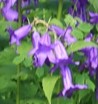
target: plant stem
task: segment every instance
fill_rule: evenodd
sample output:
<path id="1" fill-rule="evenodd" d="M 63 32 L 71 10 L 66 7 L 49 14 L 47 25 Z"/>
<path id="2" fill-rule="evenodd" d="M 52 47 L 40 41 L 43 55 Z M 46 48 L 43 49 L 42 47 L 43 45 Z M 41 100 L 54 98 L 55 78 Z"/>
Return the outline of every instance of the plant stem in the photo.
<path id="1" fill-rule="evenodd" d="M 17 65 L 17 86 L 16 99 L 16 104 L 20 104 L 20 79 L 19 75 L 20 71 L 20 65 L 21 64 Z M 17 2 L 18 12 L 18 27 L 21 27 L 22 23 L 22 17 L 21 6 L 22 0 L 18 0 Z"/>
<path id="2" fill-rule="evenodd" d="M 20 71 L 20 65 L 17 65 L 17 87 L 16 100 L 16 104 L 20 104 L 20 79 L 19 75 Z"/>
<path id="3" fill-rule="evenodd" d="M 59 0 L 58 9 L 57 15 L 57 19 L 59 19 L 60 21 L 62 14 L 63 4 L 63 0 Z"/>
<path id="4" fill-rule="evenodd" d="M 18 20 L 19 28 L 21 26 L 22 22 L 22 11 L 21 6 L 22 0 L 18 0 L 17 3 L 18 1 L 17 5 L 18 3 L 17 7 L 18 5 Z"/>

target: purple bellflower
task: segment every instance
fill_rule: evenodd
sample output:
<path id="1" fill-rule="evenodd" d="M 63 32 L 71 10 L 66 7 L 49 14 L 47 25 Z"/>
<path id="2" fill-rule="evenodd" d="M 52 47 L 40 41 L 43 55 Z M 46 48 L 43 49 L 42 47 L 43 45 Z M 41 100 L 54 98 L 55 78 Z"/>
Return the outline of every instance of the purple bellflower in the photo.
<path id="1" fill-rule="evenodd" d="M 71 96 L 73 92 L 74 91 L 82 89 L 86 89 L 88 87 L 85 85 L 79 85 L 81 84 L 74 85 L 72 82 L 72 78 L 70 70 L 68 67 L 68 64 L 72 63 L 69 59 L 68 55 L 63 45 L 60 41 L 57 40 L 55 43 L 54 50 L 55 55 L 56 59 L 54 66 L 51 70 L 51 74 L 52 73 L 58 68 L 60 68 L 60 70 L 63 81 L 64 88 L 63 91 L 60 92 L 59 96 L 62 96 L 71 97 Z"/>
<path id="2" fill-rule="evenodd" d="M 96 72 L 96 68 L 98 67 L 98 48 L 96 47 L 89 47 L 82 49 L 82 51 L 86 57 L 86 61 L 85 62 L 82 66 L 81 68 L 83 69 L 84 67 L 88 69 L 91 76 L 94 76 Z M 92 33 L 91 35 L 90 33 L 85 39 L 85 41 L 91 41 L 93 37 Z"/>
<path id="3" fill-rule="evenodd" d="M 60 65 L 61 69 L 60 71 L 62 76 L 64 87 L 64 88 L 60 95 L 62 96 L 71 97 L 74 91 L 78 90 L 87 89 L 87 85 L 82 85 L 78 84 L 74 85 L 72 82 L 72 78 L 70 69 L 66 66 L 64 67 L 65 66 L 61 66 Z"/>
<path id="4" fill-rule="evenodd" d="M 43 66 L 43 65 L 48 58 L 49 61 L 50 62 L 54 63 L 55 61 L 55 57 L 52 50 L 51 40 L 49 35 L 50 34 L 46 33 L 41 37 L 40 37 L 38 32 L 34 32 L 32 38 L 33 45 L 34 47 L 29 53 L 29 55 L 33 55 L 34 57 L 34 64 L 36 67 L 40 67 Z"/>
<path id="5" fill-rule="evenodd" d="M 5 18 L 5 19 L 9 21 L 13 21 L 18 20 L 18 12 L 17 11 L 12 9 L 12 7 L 15 3 L 17 0 L 5 0 L 4 3 L 5 4 L 3 8 L 2 9 L 2 14 Z"/>
<path id="6" fill-rule="evenodd" d="M 20 28 L 14 31 L 13 29 L 9 28 L 8 31 L 10 35 L 10 44 L 12 44 L 16 43 L 16 45 L 20 45 L 20 40 L 23 38 L 27 36 L 31 29 L 31 25 L 27 25 L 23 26 Z"/>
<path id="7" fill-rule="evenodd" d="M 11 21 L 16 21 L 18 18 L 18 12 L 12 9 L 7 9 L 6 7 L 2 9 L 2 13 L 6 20 Z"/>
<path id="8" fill-rule="evenodd" d="M 90 18 L 90 22 L 96 24 L 98 23 L 98 13 L 89 12 Z"/>

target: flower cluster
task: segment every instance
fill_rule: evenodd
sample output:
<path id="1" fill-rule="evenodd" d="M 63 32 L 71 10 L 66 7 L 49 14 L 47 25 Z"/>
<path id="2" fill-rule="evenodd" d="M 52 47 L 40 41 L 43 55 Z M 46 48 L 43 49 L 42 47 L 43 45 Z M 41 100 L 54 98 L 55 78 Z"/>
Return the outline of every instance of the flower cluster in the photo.
<path id="1" fill-rule="evenodd" d="M 59 69 L 61 77 L 62 77 L 64 89 L 59 93 L 59 96 L 62 96 L 71 97 L 72 93 L 77 90 L 82 89 L 87 89 L 87 85 L 83 84 L 84 85 L 78 84 L 73 84 L 72 77 L 71 69 L 70 69 L 69 65 L 72 64 L 76 65 L 77 64 L 73 61 L 73 57 L 67 53 L 66 48 L 67 45 L 67 47 L 69 46 L 77 41 L 77 38 L 72 35 L 71 33 L 73 29 L 71 26 L 66 27 L 68 28 L 63 29 L 58 26 L 54 25 L 50 25 L 52 26 L 49 26 L 47 32 L 43 34 L 39 34 L 41 33 L 37 31 L 33 31 L 32 36 L 32 43 L 33 47 L 29 53 L 29 55 L 33 56 L 34 58 L 33 63 L 35 67 L 41 67 L 45 64 L 48 65 L 52 64 L 53 66 L 50 70 L 51 73 L 53 73 L 58 69 Z M 87 68 L 90 74 L 90 75 L 94 76 L 96 73 L 98 69 L 98 48 L 92 47 L 88 47 L 80 51 L 85 54 L 83 55 L 87 58 L 81 67 L 84 68 L 84 67 Z M 23 26 L 16 30 L 13 30 L 11 27 L 7 29 L 10 35 L 10 44 L 13 44 L 20 45 L 20 40 L 28 35 L 32 28 L 32 25 L 30 24 L 26 24 L 28 25 Z M 13 21 L 18 20 L 18 13 L 13 7 L 17 1 L 18 0 L 3 0 L 4 6 L 2 9 L 2 14 L 5 18 L 5 19 L 9 21 Z M 88 2 L 87 0 L 72 0 L 72 3 L 75 3 L 77 8 L 76 9 L 74 13 L 73 10 L 73 6 L 69 9 L 69 13 L 73 15 L 73 16 L 77 16 L 84 21 L 88 21 L 86 16 L 86 12 L 85 9 Z M 89 13 L 90 17 L 90 23 L 98 23 L 98 14 L 96 13 L 91 12 Z M 30 0 L 22 0 L 22 7 L 26 6 L 30 4 Z M 93 36 L 90 32 L 89 35 L 83 40 L 87 41 L 91 41 L 93 38 Z M 52 40 L 52 38 L 49 32 L 52 31 L 55 36 L 56 34 L 56 39 Z M 38 1 L 39 0 L 34 0 L 35 5 L 37 5 Z M 55 35 L 54 33 L 55 31 Z M 66 43 L 66 46 L 65 45 Z"/>

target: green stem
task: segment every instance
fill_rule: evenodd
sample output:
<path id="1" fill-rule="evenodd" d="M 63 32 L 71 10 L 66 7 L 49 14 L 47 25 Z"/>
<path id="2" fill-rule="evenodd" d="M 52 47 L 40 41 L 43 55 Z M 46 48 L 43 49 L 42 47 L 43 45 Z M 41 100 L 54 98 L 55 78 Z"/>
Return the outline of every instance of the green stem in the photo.
<path id="1" fill-rule="evenodd" d="M 59 19 L 60 21 L 62 14 L 63 4 L 63 0 L 59 0 L 58 8 L 57 19 Z"/>
<path id="2" fill-rule="evenodd" d="M 17 65 L 17 86 L 16 99 L 16 104 L 20 104 L 20 79 L 19 75 L 20 71 L 20 65 L 21 64 Z M 22 17 L 21 6 L 22 0 L 18 0 L 17 2 L 18 12 L 18 27 L 21 27 L 22 23 Z"/>
<path id="3" fill-rule="evenodd" d="M 20 71 L 20 65 L 18 65 L 17 68 L 17 87 L 16 100 L 16 104 L 20 104 L 20 79 L 19 75 Z"/>
<path id="4" fill-rule="evenodd" d="M 19 17 L 18 15 L 18 20 L 19 28 L 21 26 L 22 22 L 22 11 L 21 6 L 22 0 L 18 0 L 17 3 L 18 1 L 17 5 L 18 3 L 18 13 Z"/>

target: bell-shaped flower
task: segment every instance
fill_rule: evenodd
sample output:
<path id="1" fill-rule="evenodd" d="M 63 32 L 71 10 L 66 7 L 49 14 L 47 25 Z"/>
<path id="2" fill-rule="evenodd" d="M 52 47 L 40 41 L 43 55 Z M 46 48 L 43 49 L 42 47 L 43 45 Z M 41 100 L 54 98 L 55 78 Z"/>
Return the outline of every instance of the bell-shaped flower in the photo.
<path id="1" fill-rule="evenodd" d="M 20 40 L 28 35 L 28 34 L 31 30 L 32 26 L 31 28 L 31 25 L 27 25 L 23 26 L 18 29 L 14 31 L 13 29 L 9 28 L 8 31 L 10 35 L 10 44 L 12 44 L 16 43 L 16 45 L 20 45 Z"/>
<path id="2" fill-rule="evenodd" d="M 34 48 L 29 52 L 29 55 L 33 55 L 35 60 L 34 59 L 34 64 L 36 67 L 40 67 L 43 66 L 43 65 L 48 58 L 49 61 L 50 62 L 54 63 L 55 61 L 55 56 L 52 50 L 52 48 L 53 48 L 51 44 L 51 40 L 49 34 L 47 33 L 45 33 L 41 38 L 37 32 L 35 34 L 35 31 L 32 37 L 32 40 Z"/>
<path id="3" fill-rule="evenodd" d="M 56 42 L 55 40 L 54 47 L 54 51 L 56 58 L 56 63 L 58 63 L 65 60 L 68 60 L 68 55 L 65 49 L 65 48 L 61 42 L 62 41 L 57 40 Z"/>
<path id="4" fill-rule="evenodd" d="M 90 22 L 96 24 L 98 23 L 98 13 L 89 12 L 90 18 Z"/>
<path id="5" fill-rule="evenodd" d="M 70 70 L 67 66 L 61 66 L 63 65 L 60 66 L 61 70 L 60 69 L 61 75 L 63 80 L 64 88 L 60 94 L 62 96 L 71 97 L 74 91 L 78 90 L 87 89 L 87 85 L 83 85 L 79 84 L 74 85 L 72 81 L 71 71 Z"/>
<path id="6" fill-rule="evenodd" d="M 91 76 L 94 76 L 96 71 L 96 69 L 98 66 L 98 48 L 96 47 L 88 47 L 83 49 L 82 50 L 82 51 L 84 54 L 86 58 L 85 62 L 81 65 L 81 69 L 86 68 L 87 68 Z M 93 39 L 93 35 L 90 33 L 85 39 L 85 41 L 89 41 L 88 42 L 92 40 Z"/>
<path id="7" fill-rule="evenodd" d="M 6 7 L 2 9 L 2 14 L 5 18 L 5 19 L 9 21 L 13 21 L 18 20 L 18 12 L 12 9 L 7 9 Z"/>

